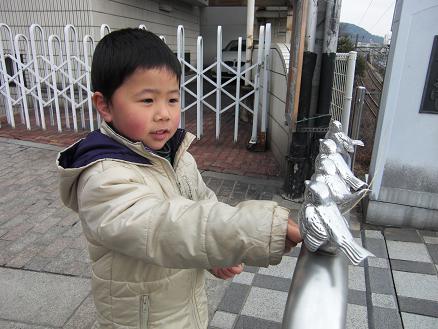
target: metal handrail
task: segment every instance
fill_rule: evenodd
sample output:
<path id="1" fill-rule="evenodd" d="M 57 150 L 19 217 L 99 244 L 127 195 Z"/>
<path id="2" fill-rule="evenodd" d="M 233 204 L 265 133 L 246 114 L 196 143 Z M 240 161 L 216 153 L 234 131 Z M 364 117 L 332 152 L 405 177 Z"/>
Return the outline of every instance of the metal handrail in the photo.
<path id="1" fill-rule="evenodd" d="M 348 291 L 348 264 L 346 258 L 341 254 L 334 255 L 318 251 L 314 253 L 307 250 L 303 243 L 297 262 L 287 300 L 282 325 L 282 329 L 300 329 L 304 328 L 319 329 L 345 329 Z"/>

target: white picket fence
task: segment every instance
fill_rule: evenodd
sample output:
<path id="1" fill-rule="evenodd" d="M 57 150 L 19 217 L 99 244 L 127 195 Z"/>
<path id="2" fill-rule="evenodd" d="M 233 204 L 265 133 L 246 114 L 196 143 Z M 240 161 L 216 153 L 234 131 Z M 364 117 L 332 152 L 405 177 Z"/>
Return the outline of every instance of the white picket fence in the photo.
<path id="1" fill-rule="evenodd" d="M 93 130 L 101 124 L 98 112 L 93 109 L 91 99 L 92 95 L 90 73 L 91 60 L 95 45 L 93 38 L 87 34 L 80 41 L 76 28 L 70 24 L 65 26 L 63 39 L 57 35 L 50 35 L 46 41 L 45 31 L 39 24 L 32 24 L 29 29 L 29 36 L 17 33 L 14 37 L 9 25 L 0 23 L 0 91 L 0 116 L 6 116 L 7 122 L 12 128 L 16 125 L 14 114 L 19 113 L 21 123 L 26 125 L 27 129 L 31 129 L 31 114 L 35 115 L 35 124 L 45 130 L 47 125 L 56 126 L 60 133 L 63 129 L 84 130 Z M 255 143 L 257 139 L 258 122 L 261 115 L 261 131 L 266 133 L 267 117 L 267 87 L 261 90 L 261 86 L 267 86 L 269 77 L 267 63 L 269 63 L 271 36 L 270 24 L 260 27 L 257 59 L 253 65 L 241 67 L 242 55 L 242 38 L 238 39 L 237 68 L 232 68 L 222 60 L 222 26 L 217 27 L 217 60 L 208 67 L 203 68 L 203 40 L 200 35 L 197 40 L 197 52 L 196 67 L 184 59 L 185 48 L 184 27 L 180 25 L 177 30 L 177 56 L 182 66 L 181 89 L 181 127 L 185 127 L 185 113 L 196 107 L 197 128 L 196 135 L 199 140 L 203 134 L 203 119 L 204 109 L 214 111 L 216 119 L 216 138 L 220 137 L 221 114 L 234 108 L 235 116 L 233 140 L 237 141 L 239 125 L 239 111 L 243 108 L 253 114 L 253 121 L 251 142 Z M 100 30 L 100 38 L 112 30 L 105 23 Z M 241 97 L 240 92 L 242 82 L 249 86 L 250 91 Z M 222 73 L 225 70 L 233 75 L 228 81 L 222 81 Z M 233 101 L 223 108 L 222 100 L 225 95 Z M 207 93 L 204 93 L 204 83 L 209 83 L 213 89 Z M 217 95 L 212 105 L 206 99 L 213 94 Z M 186 104 L 187 94 L 193 96 L 194 102 Z M 211 71 L 214 66 L 216 73 L 216 82 L 211 77 Z M 253 100 L 253 107 L 246 104 L 251 96 Z M 196 92 L 192 85 L 196 80 Z M 147 29 L 143 24 L 138 28 Z M 244 77 L 248 71 L 249 78 Z M 160 36 L 164 42 L 166 37 Z M 231 88 L 236 92 L 230 92 Z"/>

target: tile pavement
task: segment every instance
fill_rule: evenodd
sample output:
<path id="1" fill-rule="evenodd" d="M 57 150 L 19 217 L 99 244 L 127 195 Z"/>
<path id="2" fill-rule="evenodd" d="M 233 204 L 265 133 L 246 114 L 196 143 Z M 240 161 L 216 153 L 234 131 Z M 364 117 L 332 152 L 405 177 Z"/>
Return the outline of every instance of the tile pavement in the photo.
<path id="1" fill-rule="evenodd" d="M 370 258 L 361 266 L 349 266 L 348 297 L 346 328 L 395 328 L 438 328 L 438 288 L 437 265 L 428 249 L 437 245 L 436 233 L 413 230 L 379 228 L 371 230 L 362 230 L 361 240 L 379 256 Z M 297 249 L 293 254 L 286 256 L 279 265 L 266 268 L 246 268 L 242 278 L 238 276 L 233 279 L 210 323 L 210 329 L 239 328 L 281 328 L 281 322 L 292 275 L 296 263 Z"/>
<path id="2" fill-rule="evenodd" d="M 349 266 L 348 297 L 346 328 L 371 328 L 375 329 L 388 328 L 438 328 L 438 278 L 437 274 L 438 264 L 438 232 L 379 227 L 369 228 L 361 227 L 359 215 L 352 215 L 350 225 L 357 240 L 377 256 L 370 258 L 359 266 Z M 239 328 L 281 328 L 281 321 L 293 272 L 297 259 L 299 247 L 292 254 L 285 256 L 279 265 L 266 268 L 247 267 L 242 275 L 235 277 L 226 291 L 210 323 L 210 329 Z M 291 207 L 297 206 L 284 204 Z"/>
<path id="3" fill-rule="evenodd" d="M 90 328 L 94 320 L 94 308 L 89 292 L 89 263 L 86 247 L 76 215 L 63 207 L 58 199 L 56 171 L 54 161 L 58 148 L 52 146 L 5 139 L 0 139 L 0 207 L 0 285 L 4 296 L 9 296 L 6 301 L 0 297 L 0 328 L 48 329 L 53 328 Z M 423 328 L 427 329 L 438 328 L 438 233 L 429 231 L 362 226 L 359 215 L 353 216 L 350 223 L 354 237 L 377 256 L 356 267 L 349 266 L 349 287 L 347 311 L 347 328 Z M 210 328 L 280 328 L 288 291 L 299 250 L 298 246 L 279 265 L 266 268 L 246 266 L 244 273 L 228 282 L 208 277 L 207 284 L 209 302 Z M 233 204 L 246 199 L 272 199 L 296 210 L 300 205 L 282 199 L 279 194 L 282 183 L 281 179 L 253 178 L 207 171 L 202 174 L 207 184 L 217 193 L 220 200 Z M 38 282 L 57 282 L 61 282 L 57 285 L 69 301 L 73 301 L 69 314 L 57 312 L 56 303 L 48 309 L 43 306 L 37 311 L 27 306 L 36 304 L 33 298 L 19 299 L 17 293 L 33 296 L 48 296 L 45 290 L 35 288 Z M 30 315 L 50 311 L 51 316 L 44 318 Z M 52 302 L 56 300 L 58 291 L 54 291 Z M 22 309 L 30 310 L 27 314 Z"/>

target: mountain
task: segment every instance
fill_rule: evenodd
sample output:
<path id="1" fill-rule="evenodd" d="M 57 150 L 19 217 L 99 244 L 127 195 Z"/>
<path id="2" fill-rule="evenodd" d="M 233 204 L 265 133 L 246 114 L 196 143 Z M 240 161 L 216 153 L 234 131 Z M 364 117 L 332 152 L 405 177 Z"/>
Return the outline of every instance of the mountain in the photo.
<path id="1" fill-rule="evenodd" d="M 358 41 L 361 42 L 369 42 L 374 43 L 383 44 L 384 38 L 380 36 L 374 35 L 370 33 L 364 29 L 354 24 L 341 22 L 340 24 L 339 31 L 339 37 L 345 36 L 350 38 L 354 43 L 356 39 L 356 35 L 358 35 Z"/>

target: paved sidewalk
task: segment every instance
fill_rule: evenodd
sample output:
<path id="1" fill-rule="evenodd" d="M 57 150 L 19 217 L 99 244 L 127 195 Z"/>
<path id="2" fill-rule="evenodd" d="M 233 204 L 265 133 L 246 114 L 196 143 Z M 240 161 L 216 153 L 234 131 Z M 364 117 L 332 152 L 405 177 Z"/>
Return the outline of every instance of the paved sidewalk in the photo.
<path id="1" fill-rule="evenodd" d="M 90 328 L 96 316 L 90 293 L 90 271 L 86 245 L 77 216 L 62 205 L 58 197 L 57 175 L 54 161 L 59 148 L 54 146 L 0 138 L 0 276 L 0 329 L 17 329 Z M 378 257 L 367 260 L 362 266 L 349 266 L 349 285 L 347 329 L 362 328 L 379 329 L 383 328 L 426 329 L 438 328 L 438 232 L 375 227 L 360 225 L 360 215 L 352 214 L 351 225 L 354 236 Z M 209 302 L 210 328 L 233 329 L 279 328 L 299 248 L 295 248 L 278 266 L 266 268 L 246 267 L 244 273 L 227 282 L 209 277 L 207 284 Z M 232 204 L 247 199 L 264 199 L 275 200 L 295 210 L 300 205 L 282 199 L 280 195 L 282 180 L 278 178 L 253 178 L 207 171 L 202 173 L 207 183 L 217 194 L 220 200 Z"/>

